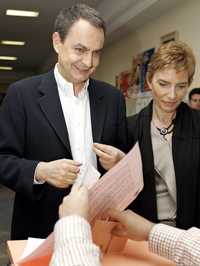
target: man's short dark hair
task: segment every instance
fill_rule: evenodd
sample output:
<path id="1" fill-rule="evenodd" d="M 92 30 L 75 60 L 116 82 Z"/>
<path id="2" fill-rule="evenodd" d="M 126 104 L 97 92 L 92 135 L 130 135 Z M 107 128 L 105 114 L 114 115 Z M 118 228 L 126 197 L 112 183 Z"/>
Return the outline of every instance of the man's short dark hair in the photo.
<path id="1" fill-rule="evenodd" d="M 189 100 L 193 99 L 192 98 L 192 95 L 196 94 L 200 94 L 200 88 L 195 88 L 191 90 L 189 94 Z"/>
<path id="2" fill-rule="evenodd" d="M 69 30 L 73 24 L 81 18 L 87 21 L 92 25 L 98 28 L 104 29 L 103 30 L 105 35 L 105 33 L 106 29 L 104 20 L 101 18 L 99 12 L 93 8 L 90 7 L 84 4 L 78 4 L 74 5 L 69 8 L 62 9 L 59 13 L 55 21 L 54 28 L 54 32 L 58 32 L 62 41 L 64 41 L 67 34 L 68 34 Z"/>

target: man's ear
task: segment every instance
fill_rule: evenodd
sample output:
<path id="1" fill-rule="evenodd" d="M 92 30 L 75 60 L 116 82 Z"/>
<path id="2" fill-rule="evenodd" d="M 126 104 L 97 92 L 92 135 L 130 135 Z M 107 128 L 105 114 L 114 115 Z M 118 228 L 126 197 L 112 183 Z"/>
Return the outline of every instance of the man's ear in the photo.
<path id="1" fill-rule="evenodd" d="M 59 47 L 61 43 L 61 39 L 59 33 L 58 32 L 54 32 L 52 35 L 53 46 L 56 53 L 60 52 L 59 51 Z"/>

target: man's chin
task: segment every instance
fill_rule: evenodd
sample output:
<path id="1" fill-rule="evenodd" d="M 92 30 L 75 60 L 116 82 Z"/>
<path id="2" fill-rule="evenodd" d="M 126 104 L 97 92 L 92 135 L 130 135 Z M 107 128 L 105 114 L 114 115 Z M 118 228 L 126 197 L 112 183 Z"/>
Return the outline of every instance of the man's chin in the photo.
<path id="1" fill-rule="evenodd" d="M 83 78 L 79 79 L 81 78 L 77 78 L 75 79 L 74 77 L 73 82 L 73 83 L 78 85 L 82 85 L 87 81 L 89 77 L 85 77 Z"/>
<path id="2" fill-rule="evenodd" d="M 91 75 L 82 75 L 84 76 L 80 75 L 82 76 L 76 77 L 73 79 L 78 83 L 82 83 L 88 80 L 90 76 Z"/>

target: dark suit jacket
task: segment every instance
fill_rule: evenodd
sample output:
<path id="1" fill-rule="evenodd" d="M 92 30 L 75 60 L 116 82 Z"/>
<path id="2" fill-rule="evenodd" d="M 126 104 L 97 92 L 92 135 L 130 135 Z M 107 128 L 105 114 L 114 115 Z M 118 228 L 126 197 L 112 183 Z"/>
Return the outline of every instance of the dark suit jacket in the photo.
<path id="1" fill-rule="evenodd" d="M 186 104 L 182 103 L 178 108 L 174 128 L 172 140 L 172 151 L 175 170 L 177 191 L 177 227 L 184 228 L 188 228 L 192 226 L 200 226 L 200 212 L 199 208 L 200 186 L 199 184 L 200 180 L 200 112 L 190 109 Z M 152 103 L 151 103 L 146 107 L 137 115 L 128 118 L 129 143 L 130 147 L 138 140 L 141 151 L 143 165 L 144 185 L 144 189 L 135 201 L 129 207 L 152 221 L 157 222 L 157 215 L 156 196 L 154 170 L 154 165 L 152 145 L 150 131 L 150 125 L 152 117 Z"/>
<path id="2" fill-rule="evenodd" d="M 67 129 L 64 118 L 53 72 L 53 71 L 46 74 L 26 79 L 11 85 L 1 109 L 0 116 L 0 179 L 2 183 L 16 192 L 14 206 L 11 239 L 24 239 L 29 236 L 36 237 L 46 237 L 53 229 L 55 223 L 58 218 L 58 207 L 65 195 L 68 194 L 70 189 L 59 189 L 47 184 L 39 185 L 33 185 L 33 180 L 35 169 L 39 161 L 50 161 L 65 158 L 72 159 Z M 126 129 L 125 106 L 124 99 L 120 91 L 105 83 L 91 79 L 88 89 L 90 102 L 92 130 L 94 142 L 98 142 L 115 146 L 123 150 L 126 148 Z"/>

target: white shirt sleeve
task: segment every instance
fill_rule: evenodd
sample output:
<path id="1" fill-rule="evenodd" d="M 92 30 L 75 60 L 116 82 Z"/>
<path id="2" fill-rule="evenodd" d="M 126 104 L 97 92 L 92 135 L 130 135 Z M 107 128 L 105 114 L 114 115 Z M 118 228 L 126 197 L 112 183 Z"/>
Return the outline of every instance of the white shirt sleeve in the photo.
<path id="1" fill-rule="evenodd" d="M 194 227 L 187 230 L 183 230 L 162 224 L 156 224 L 152 229 L 150 233 L 149 240 L 149 250 L 161 256 L 163 256 L 175 262 L 176 265 L 195 266 L 200 265 L 200 229 Z"/>
<path id="2" fill-rule="evenodd" d="M 38 181 L 37 178 L 37 171 L 38 165 L 37 165 L 35 170 L 34 177 L 34 185 L 38 185 L 43 184 L 46 182 L 44 181 Z M 39 163 L 38 162 L 38 164 L 39 164 Z"/>
<path id="3" fill-rule="evenodd" d="M 72 215 L 74 216 L 68 216 L 61 219 L 57 222 L 54 229 L 55 243 L 54 248 L 54 252 L 49 266 L 73 266 L 77 265 L 84 266 L 100 266 L 100 251 L 98 247 L 92 242 L 92 238 L 91 229 L 89 223 L 83 218 L 78 216 Z"/>

